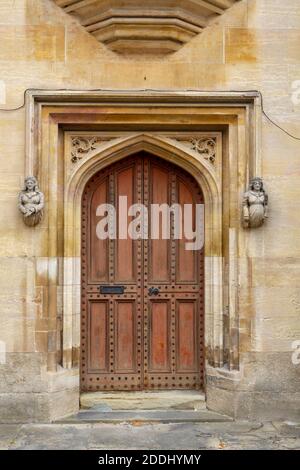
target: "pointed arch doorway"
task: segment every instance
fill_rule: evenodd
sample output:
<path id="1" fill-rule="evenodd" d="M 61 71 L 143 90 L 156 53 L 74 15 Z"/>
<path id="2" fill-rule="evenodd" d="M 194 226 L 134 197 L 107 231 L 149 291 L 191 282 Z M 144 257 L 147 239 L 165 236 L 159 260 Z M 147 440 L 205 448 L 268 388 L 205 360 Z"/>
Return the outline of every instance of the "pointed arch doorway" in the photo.
<path id="1" fill-rule="evenodd" d="M 158 239 L 142 239 L 120 238 L 118 223 L 116 239 L 100 239 L 97 235 L 97 226 L 101 218 L 96 214 L 100 204 L 112 204 L 116 209 L 116 220 L 119 221 L 119 196 L 126 196 L 128 207 L 134 204 L 142 204 L 147 207 L 149 232 L 156 221 L 151 219 L 150 204 L 180 204 L 191 204 L 194 220 L 196 204 L 204 204 L 202 191 L 193 177 L 179 167 L 143 151 L 114 163 L 95 174 L 86 184 L 82 199 L 82 286 L 81 309 L 81 391 L 183 389 L 203 389 L 204 383 L 204 249 L 192 251 L 186 249 L 186 239 L 175 239 L 174 224 L 174 215 L 171 219 L 169 239 L 164 238 L 160 230 Z M 128 225 L 134 217 L 128 215 Z"/>

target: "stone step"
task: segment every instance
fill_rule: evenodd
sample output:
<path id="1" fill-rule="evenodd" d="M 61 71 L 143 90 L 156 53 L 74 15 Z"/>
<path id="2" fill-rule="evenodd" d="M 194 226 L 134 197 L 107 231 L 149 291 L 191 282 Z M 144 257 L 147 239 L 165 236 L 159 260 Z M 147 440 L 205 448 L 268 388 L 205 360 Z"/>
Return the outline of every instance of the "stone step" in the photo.
<path id="1" fill-rule="evenodd" d="M 230 417 L 226 416 L 207 410 L 192 411 L 188 410 L 134 410 L 102 411 L 95 409 L 91 410 L 82 410 L 77 414 L 61 420 L 57 421 L 57 423 L 101 423 L 121 423 L 128 422 L 136 425 L 150 423 L 173 423 L 196 422 L 222 422 L 233 421 Z"/>
<path id="2" fill-rule="evenodd" d="M 97 392 L 81 394 L 80 401 L 81 409 L 90 409 L 101 406 L 104 407 L 103 411 L 105 411 L 109 408 L 111 410 L 164 410 L 168 409 L 189 410 L 200 410 L 206 409 L 205 397 L 203 393 L 198 391 L 185 391 L 174 391 L 136 392 Z"/>

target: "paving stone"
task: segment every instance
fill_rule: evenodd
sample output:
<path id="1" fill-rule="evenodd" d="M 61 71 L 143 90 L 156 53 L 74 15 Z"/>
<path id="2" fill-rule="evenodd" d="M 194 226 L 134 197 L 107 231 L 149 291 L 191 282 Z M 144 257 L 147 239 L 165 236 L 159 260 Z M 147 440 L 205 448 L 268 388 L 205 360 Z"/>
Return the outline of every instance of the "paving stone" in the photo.
<path id="1" fill-rule="evenodd" d="M 293 450 L 300 450 L 300 440 L 297 438 L 285 438 L 280 440 L 280 444 L 279 444 L 282 449 Z"/>
<path id="2" fill-rule="evenodd" d="M 273 424 L 277 431 L 279 431 L 282 435 L 289 436 L 299 437 L 300 439 L 300 423 L 296 423 L 285 421 L 281 422 L 274 422 Z"/>
<path id="3" fill-rule="evenodd" d="M 286 426 L 292 426 L 286 423 L 276 423 L 276 428 L 272 423 L 260 424 L 256 422 L 216 422 L 196 423 L 192 422 L 176 423 L 144 423 L 139 420 L 128 423 L 120 423 L 116 424 L 96 422 L 92 424 L 81 423 L 67 424 L 44 424 L 0 425 L 0 448 L 5 449 L 17 449 L 21 450 L 40 449 L 87 449 L 110 450 L 132 450 L 136 449 L 143 450 L 147 449 L 154 450 L 195 450 L 214 449 L 218 450 L 267 449 L 300 449 L 300 436 L 293 436 L 286 433 Z"/>
<path id="4" fill-rule="evenodd" d="M 10 449 L 21 450 L 44 450 L 48 449 L 53 450 L 58 449 L 65 450 L 70 449 L 83 450 L 87 448 L 88 436 L 90 426 L 85 424 L 78 426 L 65 425 L 61 426 L 54 424 L 48 424 L 44 425 L 38 424 L 23 425 L 15 441 L 10 447 Z"/>
<path id="5" fill-rule="evenodd" d="M 0 450 L 5 450 L 9 448 L 9 446 L 13 444 L 16 437 L 20 429 L 19 425 L 5 425 L 1 426 L 0 427 Z"/>
<path id="6" fill-rule="evenodd" d="M 228 420 L 223 422 L 202 422 L 197 425 L 197 429 L 203 434 L 207 434 L 209 435 L 215 433 L 215 434 L 219 433 L 224 434 L 232 432 L 239 435 L 242 434 L 249 433 L 262 427 L 261 423 L 245 421 L 232 421 Z"/>
<path id="7" fill-rule="evenodd" d="M 118 424 L 114 425 L 100 423 L 102 424 L 93 424 L 91 429 L 89 441 L 89 449 L 105 449 L 109 450 L 118 449 L 129 449 L 127 450 L 136 449 L 162 449 L 158 442 L 162 431 L 161 430 L 163 427 L 163 432 L 170 433 L 170 425 L 164 425 L 141 425 L 140 423 L 124 424 Z"/>

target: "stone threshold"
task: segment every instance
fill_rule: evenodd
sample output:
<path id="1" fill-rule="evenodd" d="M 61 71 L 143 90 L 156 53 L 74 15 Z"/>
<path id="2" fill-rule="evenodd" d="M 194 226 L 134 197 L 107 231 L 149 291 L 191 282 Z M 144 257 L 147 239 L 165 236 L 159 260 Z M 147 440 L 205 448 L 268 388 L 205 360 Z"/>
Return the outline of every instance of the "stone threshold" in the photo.
<path id="1" fill-rule="evenodd" d="M 80 401 L 81 409 L 77 414 L 56 421 L 56 423 L 115 423 L 130 423 L 134 425 L 142 424 L 161 423 L 214 422 L 222 422 L 233 421 L 230 417 L 211 411 L 207 410 L 204 393 L 199 391 L 189 390 L 167 390 L 163 391 L 146 391 L 130 392 L 126 391 L 104 392 L 93 392 L 81 394 Z"/>
<path id="2" fill-rule="evenodd" d="M 103 392 L 92 392 L 80 394 L 80 409 L 92 409 L 97 406 L 98 411 L 135 410 L 167 410 L 171 409 L 176 410 L 206 410 L 205 396 L 203 392 L 191 390 L 163 390 L 159 391 L 141 391 L 131 392 L 125 391 Z"/>

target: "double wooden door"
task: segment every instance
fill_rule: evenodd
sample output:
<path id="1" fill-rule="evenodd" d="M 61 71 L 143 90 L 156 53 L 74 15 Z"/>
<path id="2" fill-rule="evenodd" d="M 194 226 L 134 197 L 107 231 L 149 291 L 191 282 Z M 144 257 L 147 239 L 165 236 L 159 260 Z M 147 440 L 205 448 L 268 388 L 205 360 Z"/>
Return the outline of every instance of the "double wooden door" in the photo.
<path id="1" fill-rule="evenodd" d="M 186 238 L 179 239 L 175 238 L 174 215 L 170 217 L 170 239 L 163 233 L 157 218 L 151 217 L 151 204 L 192 204 L 195 220 L 195 205 L 204 202 L 201 190 L 193 178 L 178 167 L 146 153 L 140 153 L 132 157 L 122 160 L 102 170 L 91 179 L 85 189 L 82 201 L 82 287 L 81 318 L 81 387 L 82 391 L 162 389 L 202 389 L 204 372 L 204 262 L 203 249 L 194 251 L 186 250 Z M 148 210 L 148 232 L 151 236 L 151 227 L 155 222 L 159 227 L 158 238 L 144 237 L 126 238 L 119 225 L 119 212 L 123 210 L 122 217 L 124 222 L 124 196 L 126 196 L 128 209 L 132 204 L 143 204 Z M 98 215 L 101 204 L 111 204 L 116 210 L 116 226 L 115 235 L 111 229 L 110 238 L 99 237 L 99 222 L 104 218 Z M 137 216 L 127 215 L 129 225 Z M 109 217 L 113 217 L 113 212 L 109 212 Z"/>

